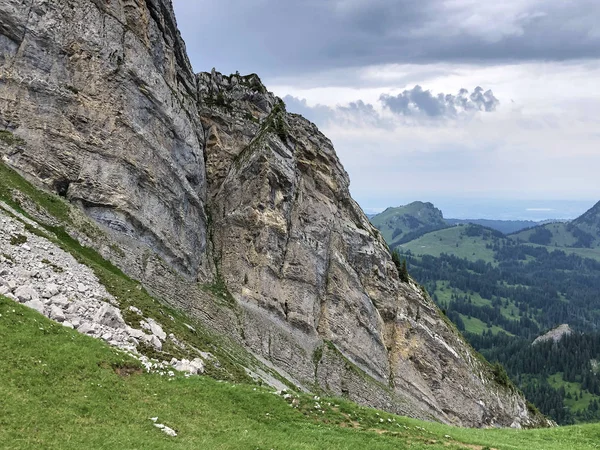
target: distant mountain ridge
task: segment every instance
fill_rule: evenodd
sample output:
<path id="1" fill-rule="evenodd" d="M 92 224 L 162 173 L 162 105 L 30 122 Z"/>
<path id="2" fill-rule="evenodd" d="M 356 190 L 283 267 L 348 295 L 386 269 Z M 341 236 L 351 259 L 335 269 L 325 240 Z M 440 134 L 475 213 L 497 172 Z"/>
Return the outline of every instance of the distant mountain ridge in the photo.
<path id="1" fill-rule="evenodd" d="M 534 244 L 566 248 L 590 248 L 588 249 L 600 248 L 600 201 L 593 206 L 593 207 L 577 218 L 572 221 L 564 223 L 553 223 L 542 225 L 521 231 L 510 236 L 520 242 L 526 242 Z"/>
<path id="2" fill-rule="evenodd" d="M 499 231 L 504 234 L 512 234 L 548 223 L 556 223 L 561 221 L 546 220 L 537 222 L 530 220 L 504 220 L 482 219 L 464 219 L 444 218 L 442 211 L 430 202 L 415 201 L 406 205 L 395 207 L 390 207 L 378 214 L 367 215 L 373 225 L 379 229 L 387 243 L 392 248 L 407 243 L 431 232 L 462 224 L 474 224 Z"/>
<path id="3" fill-rule="evenodd" d="M 511 234 L 525 229 L 535 227 L 547 222 L 546 221 L 540 222 L 529 220 L 504 220 L 482 219 L 455 219 L 449 218 L 445 221 L 450 225 L 465 224 L 472 224 L 479 225 L 497 230 L 505 234 Z"/>
<path id="4" fill-rule="evenodd" d="M 489 360 L 502 363 L 513 380 L 540 410 L 562 424 L 600 420 L 600 373 L 597 362 L 600 358 L 600 220 L 600 202 L 572 221 L 540 224 L 512 233 L 501 232 L 491 226 L 517 226 L 503 221 L 445 220 L 456 225 L 424 233 L 414 239 L 399 244 L 389 243 L 406 260 L 410 274 L 427 289 L 436 303 L 465 335 L 471 344 Z M 394 223 L 389 216 L 386 223 Z"/>
<path id="5" fill-rule="evenodd" d="M 387 208 L 385 211 L 370 218 L 371 223 L 379 230 L 390 247 L 393 248 L 399 245 L 412 240 L 426 233 L 449 227 L 443 217 L 442 211 L 429 202 L 416 201 L 403 206 Z"/>

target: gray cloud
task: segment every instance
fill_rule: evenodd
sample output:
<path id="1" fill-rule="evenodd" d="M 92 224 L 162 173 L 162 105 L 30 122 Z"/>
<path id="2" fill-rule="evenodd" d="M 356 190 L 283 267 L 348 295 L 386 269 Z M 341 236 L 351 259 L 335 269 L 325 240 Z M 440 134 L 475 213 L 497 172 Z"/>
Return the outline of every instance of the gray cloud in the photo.
<path id="1" fill-rule="evenodd" d="M 387 120 L 382 118 L 373 105 L 366 103 L 361 100 L 344 105 L 339 105 L 333 108 L 325 105 L 321 105 L 309 106 L 305 99 L 299 99 L 293 96 L 287 95 L 283 99 L 286 104 L 286 110 L 299 114 L 321 127 L 331 123 L 335 123 L 339 125 L 350 125 L 359 123 L 363 125 L 373 126 L 379 128 L 391 128 L 391 123 Z"/>
<path id="2" fill-rule="evenodd" d="M 596 25 L 600 22 L 600 3 L 596 0 L 579 0 L 575 2 L 560 0 L 506 0 L 502 2 L 486 2 L 471 0 L 308 0 L 300 2 L 285 0 L 240 0 L 202 1 L 174 0 L 178 20 L 196 70 L 207 70 L 214 66 L 223 71 L 257 72 L 265 76 L 311 73 L 339 68 L 394 63 L 466 62 L 477 63 L 492 63 L 531 60 L 551 60 L 556 61 L 600 57 L 600 34 Z"/>
<path id="3" fill-rule="evenodd" d="M 287 111 L 299 114 L 311 121 L 320 126 L 327 124 L 329 120 L 335 116 L 335 109 L 328 106 L 322 105 L 308 106 L 306 99 L 300 99 L 293 96 L 287 95 L 282 99 L 285 102 Z"/>
<path id="4" fill-rule="evenodd" d="M 439 93 L 434 95 L 428 90 L 423 90 L 422 86 L 417 85 L 411 89 L 394 96 L 386 94 L 382 95 L 379 100 L 384 107 L 398 116 L 428 119 L 452 119 L 462 115 L 468 115 L 479 111 L 484 112 L 494 112 L 499 102 L 490 89 L 486 91 L 478 86 L 471 93 L 466 89 L 461 89 L 456 95 Z M 392 129 L 395 125 L 394 121 L 387 117 L 380 114 L 375 106 L 360 100 L 344 105 L 338 105 L 334 107 L 318 104 L 314 106 L 308 105 L 306 100 L 287 95 L 283 99 L 286 104 L 288 111 L 300 114 L 320 126 L 325 126 L 330 123 L 334 123 L 338 125 L 359 124 L 379 128 Z"/>
<path id="5" fill-rule="evenodd" d="M 380 96 L 380 101 L 394 113 L 409 116 L 419 115 L 423 114 L 430 117 L 453 117 L 462 112 L 482 111 L 489 112 L 494 111 L 499 103 L 491 90 L 484 91 L 479 85 L 471 94 L 467 89 L 461 89 L 457 95 L 447 94 L 442 93 L 435 95 L 428 90 L 423 90 L 421 86 L 417 85 L 413 89 L 404 91 L 396 96 L 384 95 Z"/>

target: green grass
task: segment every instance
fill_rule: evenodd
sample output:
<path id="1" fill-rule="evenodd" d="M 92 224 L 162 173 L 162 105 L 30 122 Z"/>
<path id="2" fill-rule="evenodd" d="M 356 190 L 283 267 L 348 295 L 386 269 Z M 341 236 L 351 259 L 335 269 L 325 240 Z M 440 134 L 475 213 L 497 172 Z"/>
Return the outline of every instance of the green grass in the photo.
<path id="1" fill-rule="evenodd" d="M 566 392 L 572 393 L 571 394 L 572 399 L 566 398 L 565 403 L 572 411 L 579 411 L 587 409 L 590 402 L 595 399 L 597 400 L 600 398 L 586 390 L 582 390 L 580 383 L 565 381 L 561 372 L 548 376 L 548 383 L 553 387 L 557 389 L 564 387 Z M 575 393 L 579 396 L 580 392 L 582 392 L 582 396 L 576 400 L 574 398 Z"/>
<path id="2" fill-rule="evenodd" d="M 461 296 L 467 295 L 467 293 L 458 288 L 450 287 L 449 280 L 436 281 L 436 288 L 434 292 L 440 304 L 449 304 L 452 299 L 452 293 Z M 502 306 L 500 310 L 503 316 L 510 320 L 517 320 L 520 316 L 518 307 L 511 301 L 509 301 L 508 306 Z M 474 292 L 469 294 L 473 305 L 480 306 L 488 306 L 492 307 L 492 301 L 483 297 L 478 293 Z M 503 305 L 507 298 L 501 298 Z"/>
<path id="3" fill-rule="evenodd" d="M 488 328 L 487 324 L 479 319 L 474 317 L 470 318 L 462 314 L 460 314 L 462 320 L 465 326 L 465 331 L 481 335 L 485 330 L 491 329 L 492 333 L 496 334 L 501 331 L 512 336 L 513 335 L 502 328 L 494 325 L 490 328 Z"/>
<path id="4" fill-rule="evenodd" d="M 151 449 L 390 449 L 482 449 L 486 447 L 501 449 L 596 449 L 600 438 L 600 425 L 586 425 L 552 429 L 526 430 L 497 429 L 483 430 L 464 429 L 404 418 L 362 407 L 341 399 L 319 399 L 320 410 L 315 408 L 316 401 L 311 396 L 294 394 L 293 399 L 299 403 L 297 408 L 290 406 L 290 401 L 263 388 L 250 385 L 219 382 L 207 377 L 186 378 L 178 375 L 173 379 L 156 374 L 136 373 L 137 364 L 135 360 L 103 343 L 51 322 L 34 311 L 0 296 L 0 441 L 6 449 L 91 449 L 128 448 Z M 170 438 L 154 427 L 149 417 L 158 416 L 160 422 L 178 431 L 178 437 Z M 129 368 L 133 373 L 130 377 L 116 374 L 117 368 Z"/>
<path id="5" fill-rule="evenodd" d="M 515 303 L 511 300 L 509 298 L 508 306 L 503 306 L 500 308 L 502 315 L 506 318 L 510 320 L 516 320 L 520 318 L 520 313 L 519 309 Z M 507 300 L 504 296 L 500 299 L 504 302 Z"/>
<path id="6" fill-rule="evenodd" d="M 41 191 L 28 182 L 13 170 L 5 165 L 4 163 L 0 162 L 0 199 L 4 201 L 11 206 L 20 211 L 21 209 L 19 202 L 14 200 L 13 195 L 13 191 L 18 191 L 26 195 L 36 204 L 44 208 L 47 212 L 58 220 L 66 224 L 70 224 L 71 220 L 69 212 L 70 208 L 67 202 L 57 196 Z"/>
<path id="7" fill-rule="evenodd" d="M 563 247 L 567 247 L 576 243 L 576 240 L 571 233 L 567 231 L 567 223 L 552 223 L 541 226 L 541 228 L 548 230 L 553 234 L 549 246 L 552 247 L 556 246 Z M 538 227 L 525 230 L 510 236 L 512 237 L 520 239 L 528 243 L 531 235 L 535 232 Z"/>
<path id="8" fill-rule="evenodd" d="M 438 257 L 443 253 L 450 254 L 460 258 L 464 258 L 470 261 L 476 261 L 480 259 L 486 262 L 494 263 L 494 253 L 492 249 L 487 249 L 486 244 L 491 243 L 490 239 L 486 241 L 480 236 L 469 237 L 464 235 L 465 226 L 457 226 L 433 232 L 424 235 L 419 238 L 400 246 L 403 252 L 410 250 L 414 255 L 429 255 Z"/>

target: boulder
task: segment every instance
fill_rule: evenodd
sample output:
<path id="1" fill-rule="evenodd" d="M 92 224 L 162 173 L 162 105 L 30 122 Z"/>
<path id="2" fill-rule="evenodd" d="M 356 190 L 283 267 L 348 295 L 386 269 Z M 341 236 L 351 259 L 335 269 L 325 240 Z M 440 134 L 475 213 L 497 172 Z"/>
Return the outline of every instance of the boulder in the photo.
<path id="1" fill-rule="evenodd" d="M 126 328 L 126 325 L 119 310 L 113 306 L 105 302 L 96 313 L 94 316 L 94 322 L 111 327 L 117 329 L 122 329 Z"/>
<path id="2" fill-rule="evenodd" d="M 179 371 L 188 373 L 193 375 L 200 374 L 204 373 L 204 364 L 202 360 L 198 358 L 193 359 L 195 360 L 190 361 L 186 359 L 183 359 L 180 361 L 175 360 L 175 363 L 172 359 L 171 363 L 174 369 Z"/>
<path id="3" fill-rule="evenodd" d="M 39 300 L 38 293 L 30 286 L 22 286 L 17 288 L 14 294 L 18 300 L 22 303 L 24 303 L 30 300 Z"/>
<path id="4" fill-rule="evenodd" d="M 24 305 L 30 308 L 35 310 L 41 314 L 44 314 L 44 304 L 39 300 L 31 300 L 26 302 L 25 301 Z"/>
<path id="5" fill-rule="evenodd" d="M 64 322 L 65 320 L 65 315 L 62 309 L 55 305 L 50 305 L 49 317 L 52 319 L 58 322 Z"/>
<path id="6" fill-rule="evenodd" d="M 166 339 L 167 335 L 159 324 L 153 319 L 150 318 L 140 323 L 143 328 L 159 338 L 162 342 Z"/>
<path id="7" fill-rule="evenodd" d="M 96 328 L 95 324 L 92 324 L 88 322 L 83 322 L 77 327 L 77 331 L 78 331 L 83 334 L 93 334 Z"/>
<path id="8" fill-rule="evenodd" d="M 44 297 L 46 298 L 50 298 L 55 296 L 60 293 L 58 285 L 54 283 L 50 283 L 46 285 L 44 292 Z"/>

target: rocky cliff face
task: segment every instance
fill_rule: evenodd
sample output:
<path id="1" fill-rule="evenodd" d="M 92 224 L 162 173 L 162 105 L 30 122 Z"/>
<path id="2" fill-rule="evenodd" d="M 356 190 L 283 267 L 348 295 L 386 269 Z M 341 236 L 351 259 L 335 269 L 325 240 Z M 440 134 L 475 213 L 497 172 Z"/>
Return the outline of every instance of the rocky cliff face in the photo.
<path id="1" fill-rule="evenodd" d="M 83 208 L 94 219 L 112 229 L 142 241 L 179 271 L 191 277 L 201 271 L 206 240 L 204 205 L 206 186 L 203 153 L 203 134 L 196 110 L 196 81 L 180 38 L 170 4 L 161 0 L 80 1 L 2 0 L 0 8 L 0 127 L 13 132 L 28 143 L 27 149 L 13 148 L 5 155 L 10 164 Z"/>
<path id="2" fill-rule="evenodd" d="M 216 72 L 193 75 L 168 0 L 62 0 L 54 2 L 5 0 L 0 3 L 0 126 L 8 131 L 0 145 L 4 160 L 29 178 L 77 204 L 126 248 L 121 257 L 111 254 L 115 262 L 171 303 L 228 333 L 265 362 L 301 386 L 347 396 L 362 403 L 407 415 L 470 426 L 522 426 L 542 423 L 526 409 L 525 400 L 510 388 L 496 383 L 487 364 L 481 362 L 416 284 L 401 283 L 384 241 L 349 195 L 349 180 L 329 140 L 304 118 L 286 112 L 282 102 L 266 90 L 257 76 L 225 76 Z M 215 285 L 230 304 L 217 308 L 218 299 L 198 294 L 195 281 Z M 148 266 L 149 255 L 163 262 Z M 102 249 L 105 242 L 88 242 Z"/>

